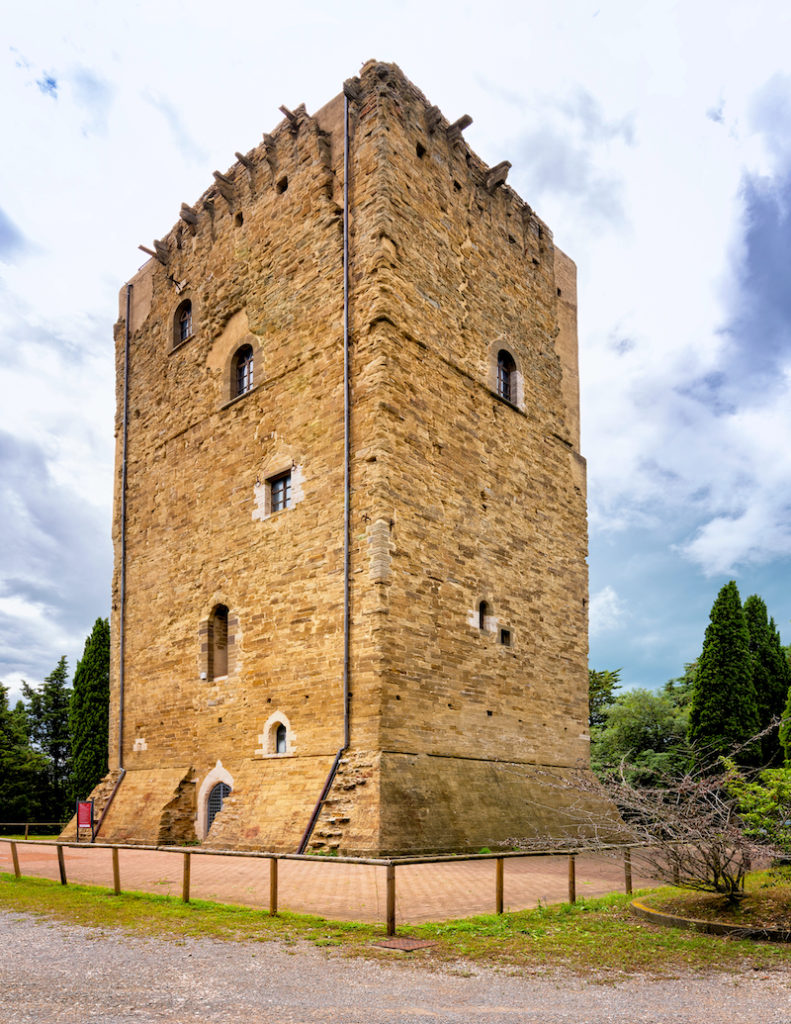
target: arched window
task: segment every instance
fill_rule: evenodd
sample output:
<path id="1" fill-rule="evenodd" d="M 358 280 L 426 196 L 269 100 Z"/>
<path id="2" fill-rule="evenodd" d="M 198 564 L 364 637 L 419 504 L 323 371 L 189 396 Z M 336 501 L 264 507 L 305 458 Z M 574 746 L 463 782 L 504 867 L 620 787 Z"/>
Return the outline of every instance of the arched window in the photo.
<path id="1" fill-rule="evenodd" d="M 182 302 L 178 307 L 174 319 L 174 330 L 173 345 L 175 347 L 192 337 L 193 332 L 192 309 L 192 302 L 188 299 Z"/>
<path id="2" fill-rule="evenodd" d="M 485 601 L 481 601 L 478 610 L 478 625 L 480 630 L 484 630 L 486 618 L 489 613 L 489 609 L 488 605 Z"/>
<path id="3" fill-rule="evenodd" d="M 209 625 L 208 648 L 208 678 L 212 679 L 227 676 L 228 672 L 228 624 L 229 608 L 221 604 L 216 606 L 210 618 Z"/>
<path id="4" fill-rule="evenodd" d="M 236 353 L 233 360 L 232 375 L 233 397 L 237 397 L 250 391 L 253 386 L 253 348 L 249 345 L 243 345 Z"/>
<path id="5" fill-rule="evenodd" d="M 275 753 L 279 754 L 283 754 L 287 752 L 287 731 L 286 726 L 282 723 L 277 725 L 275 733 Z"/>
<path id="6" fill-rule="evenodd" d="M 210 828 L 216 815 L 222 810 L 224 800 L 231 793 L 231 787 L 223 782 L 218 782 L 212 789 L 209 794 L 207 804 L 207 833 Z"/>
<path id="7" fill-rule="evenodd" d="M 510 353 L 506 350 L 500 350 L 498 353 L 497 364 L 497 391 L 500 397 L 511 403 L 516 403 L 516 365 L 514 360 Z"/>

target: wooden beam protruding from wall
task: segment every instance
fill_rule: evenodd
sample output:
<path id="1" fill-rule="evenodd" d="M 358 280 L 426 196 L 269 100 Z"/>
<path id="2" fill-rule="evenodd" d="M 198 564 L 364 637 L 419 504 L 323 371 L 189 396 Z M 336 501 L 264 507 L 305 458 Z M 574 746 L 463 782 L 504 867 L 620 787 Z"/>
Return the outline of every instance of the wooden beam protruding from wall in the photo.
<path id="1" fill-rule="evenodd" d="M 297 131 L 298 127 L 298 115 L 283 105 L 279 105 L 279 109 L 284 115 L 288 121 L 292 131 Z"/>
<path id="2" fill-rule="evenodd" d="M 503 161 L 489 170 L 486 176 L 486 188 L 491 194 L 499 187 L 505 183 L 509 171 L 512 165 L 509 161 Z"/>
<path id="3" fill-rule="evenodd" d="M 462 132 L 474 122 L 470 115 L 465 114 L 449 126 L 447 130 L 448 138 L 452 141 L 459 141 L 462 136 Z"/>
<path id="4" fill-rule="evenodd" d="M 236 198 L 236 189 L 233 180 L 220 172 L 215 170 L 213 173 L 217 189 L 224 199 L 232 206 Z"/>
<path id="5" fill-rule="evenodd" d="M 196 226 L 198 221 L 197 212 L 194 208 L 185 203 L 182 202 L 179 215 L 181 219 L 191 226 Z"/>

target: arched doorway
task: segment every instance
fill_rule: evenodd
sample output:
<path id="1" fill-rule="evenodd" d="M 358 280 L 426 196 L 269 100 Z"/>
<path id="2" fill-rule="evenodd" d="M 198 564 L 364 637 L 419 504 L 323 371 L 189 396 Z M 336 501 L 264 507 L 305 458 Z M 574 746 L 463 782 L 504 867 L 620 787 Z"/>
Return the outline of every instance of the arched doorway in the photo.
<path id="1" fill-rule="evenodd" d="M 218 782 L 212 789 L 209 794 L 207 804 L 207 832 L 209 831 L 215 817 L 222 809 L 223 803 L 225 799 L 231 792 L 231 787 L 223 782 Z"/>

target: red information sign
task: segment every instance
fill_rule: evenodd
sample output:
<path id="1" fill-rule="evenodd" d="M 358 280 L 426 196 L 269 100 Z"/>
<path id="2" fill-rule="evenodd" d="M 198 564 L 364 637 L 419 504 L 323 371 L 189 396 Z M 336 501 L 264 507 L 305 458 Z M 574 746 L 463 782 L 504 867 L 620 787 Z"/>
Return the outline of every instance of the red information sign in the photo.
<path id="1" fill-rule="evenodd" d="M 78 828 L 92 828 L 93 824 L 93 801 L 78 801 L 77 806 L 77 820 Z"/>

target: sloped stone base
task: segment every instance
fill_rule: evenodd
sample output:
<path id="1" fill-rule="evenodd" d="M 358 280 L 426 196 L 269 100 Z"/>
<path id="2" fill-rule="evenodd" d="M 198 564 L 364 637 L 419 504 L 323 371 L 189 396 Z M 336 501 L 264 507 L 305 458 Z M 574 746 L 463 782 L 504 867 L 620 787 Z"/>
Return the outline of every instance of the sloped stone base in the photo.
<path id="1" fill-rule="evenodd" d="M 558 844 L 623 840 L 623 824 L 615 808 L 600 792 L 590 769 L 549 767 L 451 757 L 384 752 L 367 756 L 371 766 L 365 799 L 361 801 L 356 790 L 345 790 L 358 765 L 367 759 L 360 753 L 349 755 L 347 770 L 339 772 L 314 834 L 313 849 L 328 849 L 330 844 L 341 853 L 353 855 L 379 854 L 392 856 L 446 852 L 476 852 L 482 848 L 507 849 L 522 841 L 550 848 Z M 376 816 L 372 815 L 369 794 L 376 792 Z"/>
<path id="2" fill-rule="evenodd" d="M 233 788 L 213 822 L 203 846 L 229 849 L 244 849 L 295 853 L 333 763 L 334 755 L 321 756 L 246 760 L 225 765 L 233 778 Z"/>
<path id="3" fill-rule="evenodd" d="M 97 840 L 103 842 L 161 845 L 195 842 L 195 783 L 194 774 L 188 765 L 174 768 L 144 769 L 127 771 L 109 808 Z M 104 779 L 93 793 L 106 784 Z"/>

